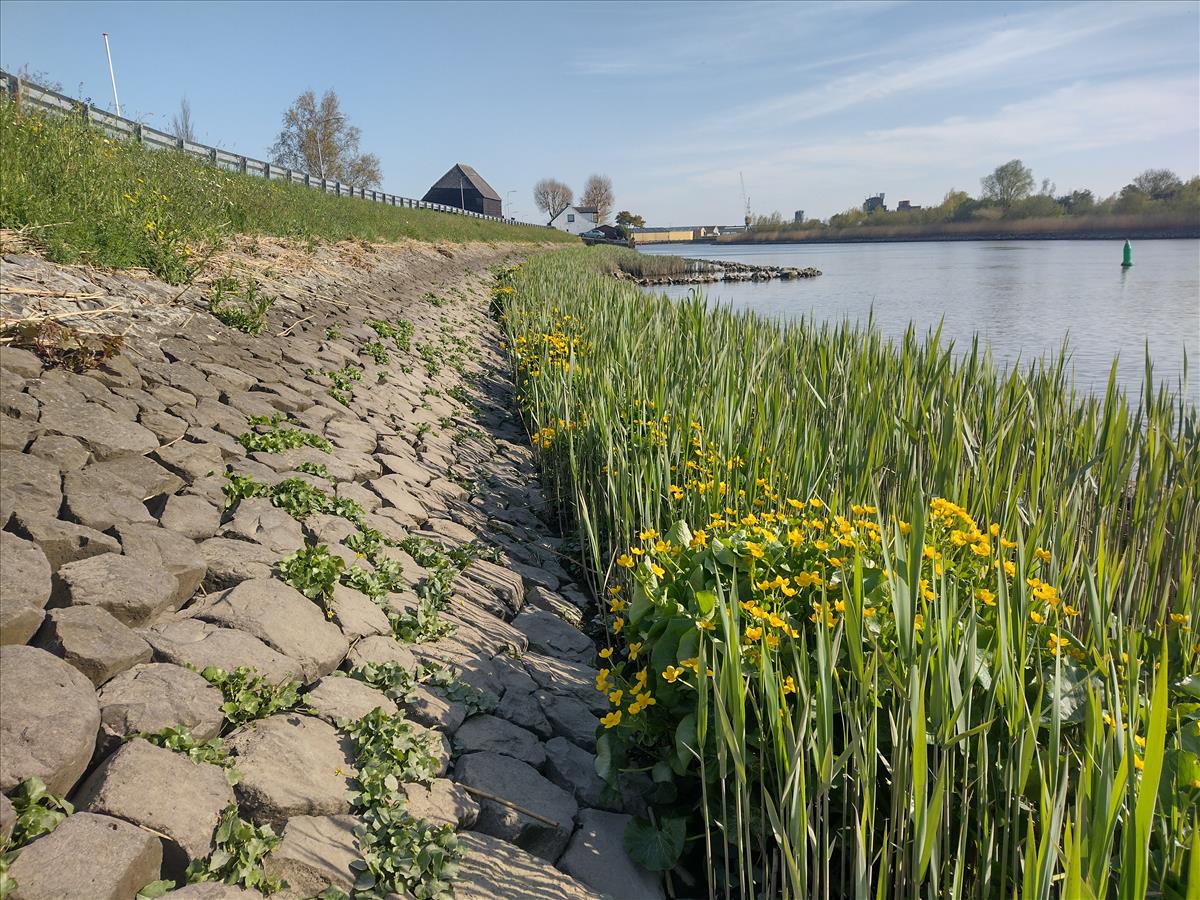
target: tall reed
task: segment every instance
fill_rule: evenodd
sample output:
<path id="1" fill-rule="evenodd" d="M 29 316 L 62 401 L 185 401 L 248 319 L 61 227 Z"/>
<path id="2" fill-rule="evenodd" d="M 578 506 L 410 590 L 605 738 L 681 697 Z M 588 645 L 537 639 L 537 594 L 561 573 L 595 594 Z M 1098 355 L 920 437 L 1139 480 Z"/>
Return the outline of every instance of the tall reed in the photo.
<path id="1" fill-rule="evenodd" d="M 1131 398 L 1114 381 L 1100 397 L 1076 392 L 1063 355 L 1002 371 L 979 342 L 952 348 L 936 330 L 888 341 L 868 324 L 778 323 L 706 305 L 701 295 L 673 303 L 596 274 L 594 260 L 571 250 L 540 257 L 500 278 L 497 294 L 525 415 L 565 525 L 576 530 L 598 589 L 609 599 L 611 651 L 597 686 L 616 697 L 600 740 L 600 766 L 648 769 L 659 786 L 661 822 L 687 824 L 687 854 L 702 854 L 711 896 L 868 897 L 1194 896 L 1200 889 L 1200 854 L 1194 851 L 1200 775 L 1200 696 L 1196 560 L 1200 558 L 1200 432 L 1184 386 L 1156 386 L 1148 359 L 1144 390 Z M 654 847 L 676 846 L 664 825 Z"/>

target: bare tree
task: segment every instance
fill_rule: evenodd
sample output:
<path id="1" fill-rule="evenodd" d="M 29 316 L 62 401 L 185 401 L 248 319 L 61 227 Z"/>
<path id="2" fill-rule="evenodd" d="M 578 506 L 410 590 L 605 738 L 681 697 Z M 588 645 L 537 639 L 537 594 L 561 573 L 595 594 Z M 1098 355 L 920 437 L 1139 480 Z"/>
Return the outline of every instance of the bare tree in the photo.
<path id="1" fill-rule="evenodd" d="M 606 223 L 612 211 L 614 203 L 614 197 L 612 181 L 607 175 L 595 174 L 588 178 L 580 199 L 583 206 L 595 207 L 597 211 L 597 222 L 601 224 Z"/>
<path id="2" fill-rule="evenodd" d="M 187 142 L 193 143 L 197 140 L 191 115 L 190 103 L 186 97 L 181 98 L 179 112 L 172 117 L 171 129 L 174 136 Z"/>
<path id="3" fill-rule="evenodd" d="M 547 215 L 551 221 L 565 209 L 573 203 L 574 197 L 572 190 L 567 184 L 552 178 L 543 178 L 535 184 L 533 194 L 536 207 Z"/>
<path id="4" fill-rule="evenodd" d="M 326 91 L 318 103 L 315 93 L 310 90 L 300 95 L 284 115 L 282 129 L 271 151 L 273 164 L 310 173 L 355 187 L 373 187 L 382 181 L 380 161 L 376 155 L 359 152 L 361 130 L 348 124 L 346 116 L 340 112 L 337 94 L 332 90 Z"/>

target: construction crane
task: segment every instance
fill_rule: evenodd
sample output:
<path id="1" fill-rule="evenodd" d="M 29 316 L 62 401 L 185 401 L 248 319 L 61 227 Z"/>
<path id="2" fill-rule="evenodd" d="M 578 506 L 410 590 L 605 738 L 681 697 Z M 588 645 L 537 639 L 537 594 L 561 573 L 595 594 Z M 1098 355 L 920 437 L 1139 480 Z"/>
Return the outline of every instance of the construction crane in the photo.
<path id="1" fill-rule="evenodd" d="M 750 203 L 746 191 L 743 172 L 739 172 L 739 176 L 741 184 L 742 197 L 745 210 L 744 221 L 747 228 L 751 227 L 752 221 L 752 217 Z"/>

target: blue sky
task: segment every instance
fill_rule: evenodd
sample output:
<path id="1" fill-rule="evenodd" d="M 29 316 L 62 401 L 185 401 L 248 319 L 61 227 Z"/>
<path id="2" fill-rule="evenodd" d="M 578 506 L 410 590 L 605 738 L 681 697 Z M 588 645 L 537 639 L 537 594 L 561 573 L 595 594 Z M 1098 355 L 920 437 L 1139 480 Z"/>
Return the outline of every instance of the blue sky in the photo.
<path id="1" fill-rule="evenodd" d="M 1147 167 L 1169 167 L 1186 177 L 1200 173 L 1200 3 L 955 3 L 906 2 L 800 3 L 125 3 L 4 0 L 0 7 L 0 65 L 10 72 L 25 64 L 112 108 L 101 31 L 110 33 L 123 112 L 163 127 L 186 94 L 202 140 L 261 159 L 275 138 L 284 109 L 302 90 L 336 88 L 350 121 L 363 129 L 363 148 L 381 157 L 386 190 L 417 197 L 456 160 L 474 165 L 523 219 L 536 218 L 530 191 L 537 178 L 554 175 L 579 189 L 590 172 L 606 172 L 615 182 L 617 206 L 645 214 L 649 224 L 735 223 L 743 215 L 738 173 L 743 171 L 754 211 L 827 217 L 882 189 L 891 199 L 934 204 L 952 187 L 978 193 L 980 176 L 1015 156 L 1065 190 L 1086 187 L 1108 195 Z"/>

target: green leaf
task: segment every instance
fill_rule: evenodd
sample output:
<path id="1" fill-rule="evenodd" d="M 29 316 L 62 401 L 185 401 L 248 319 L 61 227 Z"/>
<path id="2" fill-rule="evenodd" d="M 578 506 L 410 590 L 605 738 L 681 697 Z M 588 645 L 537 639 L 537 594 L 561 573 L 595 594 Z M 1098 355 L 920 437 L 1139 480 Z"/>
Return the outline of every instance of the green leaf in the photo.
<path id="1" fill-rule="evenodd" d="M 680 762 L 685 766 L 698 757 L 699 753 L 697 735 L 697 718 L 695 713 L 689 713 L 680 720 L 675 730 L 675 746 L 676 754 Z"/>
<path id="2" fill-rule="evenodd" d="M 656 827 L 648 821 L 636 816 L 627 824 L 624 835 L 624 843 L 630 858 L 649 871 L 667 871 L 677 863 L 683 851 L 686 835 L 686 820 L 680 817 L 663 819 L 661 828 Z"/>

